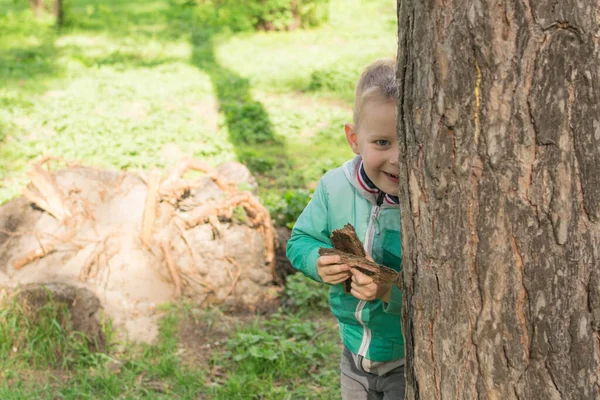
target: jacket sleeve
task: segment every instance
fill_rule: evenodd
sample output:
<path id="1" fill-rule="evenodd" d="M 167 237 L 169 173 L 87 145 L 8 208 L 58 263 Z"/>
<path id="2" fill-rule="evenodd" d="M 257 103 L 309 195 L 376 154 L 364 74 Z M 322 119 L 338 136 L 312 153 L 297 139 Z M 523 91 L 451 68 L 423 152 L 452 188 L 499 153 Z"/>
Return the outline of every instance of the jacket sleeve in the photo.
<path id="1" fill-rule="evenodd" d="M 323 184 L 323 180 L 321 180 L 315 191 L 311 200 L 297 220 L 294 226 L 291 237 L 287 244 L 286 254 L 293 267 L 312 279 L 318 282 L 323 282 L 317 273 L 316 262 L 319 257 L 318 251 L 320 247 L 332 248 L 328 226 L 328 196 Z"/>
<path id="2" fill-rule="evenodd" d="M 391 290 L 390 298 L 388 303 L 383 303 L 383 308 L 386 313 L 397 315 L 401 315 L 402 307 L 402 292 L 398 287 L 394 285 Z"/>

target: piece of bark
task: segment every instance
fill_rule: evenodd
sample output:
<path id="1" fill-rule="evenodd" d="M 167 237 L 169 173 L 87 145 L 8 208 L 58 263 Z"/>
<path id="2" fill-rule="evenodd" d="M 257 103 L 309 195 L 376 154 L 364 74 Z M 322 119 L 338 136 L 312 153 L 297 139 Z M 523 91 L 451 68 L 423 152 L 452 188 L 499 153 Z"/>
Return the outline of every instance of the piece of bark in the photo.
<path id="1" fill-rule="evenodd" d="M 349 223 L 342 228 L 333 231 L 330 238 L 334 248 L 346 253 L 352 254 L 361 257 L 366 257 L 366 253 L 363 244 L 358 237 L 354 227 Z M 351 289 L 351 277 L 344 282 L 344 289 L 345 293 L 350 293 Z"/>
<path id="2" fill-rule="evenodd" d="M 361 257 L 365 257 L 366 255 L 363 244 L 357 236 L 356 232 L 353 226 L 348 223 L 343 228 L 339 229 L 333 231 L 330 238 L 332 242 L 334 248 L 346 253 L 352 254 Z"/>
<path id="3" fill-rule="evenodd" d="M 373 262 L 365 258 L 344 252 L 334 248 L 320 248 L 318 253 L 322 256 L 327 256 L 336 255 L 340 256 L 340 263 L 349 265 L 351 267 L 357 269 L 366 275 L 372 277 L 375 283 L 380 284 L 393 284 L 400 288 L 402 281 L 401 274 L 391 268 Z"/>

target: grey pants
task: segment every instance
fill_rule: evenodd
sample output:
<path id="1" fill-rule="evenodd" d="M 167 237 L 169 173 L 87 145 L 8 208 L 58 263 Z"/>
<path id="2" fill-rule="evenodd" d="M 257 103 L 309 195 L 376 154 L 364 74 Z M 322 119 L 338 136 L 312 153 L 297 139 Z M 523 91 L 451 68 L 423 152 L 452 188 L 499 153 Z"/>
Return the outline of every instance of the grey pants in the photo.
<path id="1" fill-rule="evenodd" d="M 404 366 L 400 366 L 383 375 L 379 376 L 375 374 L 365 372 L 360 364 L 357 366 L 350 351 L 344 346 L 341 361 L 341 382 L 342 400 L 404 400 L 405 387 Z"/>

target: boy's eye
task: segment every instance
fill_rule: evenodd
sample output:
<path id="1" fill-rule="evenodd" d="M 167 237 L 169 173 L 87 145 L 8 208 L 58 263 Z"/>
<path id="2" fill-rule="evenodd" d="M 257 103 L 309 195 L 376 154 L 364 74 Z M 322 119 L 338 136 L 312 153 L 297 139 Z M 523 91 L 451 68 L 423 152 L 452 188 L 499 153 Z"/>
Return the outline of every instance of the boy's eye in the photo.
<path id="1" fill-rule="evenodd" d="M 374 142 L 379 146 L 383 146 L 382 147 L 389 145 L 391 143 L 387 140 L 378 140 Z"/>

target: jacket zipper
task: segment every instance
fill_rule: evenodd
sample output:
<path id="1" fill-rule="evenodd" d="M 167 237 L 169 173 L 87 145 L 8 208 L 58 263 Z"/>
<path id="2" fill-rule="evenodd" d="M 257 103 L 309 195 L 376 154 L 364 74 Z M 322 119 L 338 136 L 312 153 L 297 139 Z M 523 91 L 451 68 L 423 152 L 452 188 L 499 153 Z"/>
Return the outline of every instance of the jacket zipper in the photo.
<path id="1" fill-rule="evenodd" d="M 373 241 L 374 237 L 374 233 L 379 234 L 379 221 L 378 221 L 381 210 L 381 207 L 383 203 L 383 198 L 385 194 L 382 192 L 380 192 L 377 198 L 376 205 L 372 207 L 371 213 L 368 226 L 366 235 L 364 248 L 367 253 L 370 254 L 372 250 Z"/>
<path id="2" fill-rule="evenodd" d="M 377 198 L 376 205 L 372 207 L 370 218 L 364 243 L 364 250 L 369 254 L 371 254 L 373 243 L 375 233 L 379 234 L 379 224 L 378 220 L 381 210 L 381 206 L 383 202 L 384 193 L 380 192 Z M 366 301 L 360 300 L 355 311 L 355 316 L 357 320 L 363 328 L 363 338 L 358 353 L 359 356 L 365 357 L 371 340 L 371 331 L 363 322 L 361 317 Z"/>

